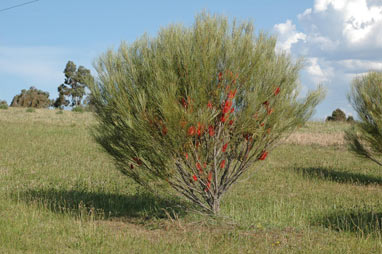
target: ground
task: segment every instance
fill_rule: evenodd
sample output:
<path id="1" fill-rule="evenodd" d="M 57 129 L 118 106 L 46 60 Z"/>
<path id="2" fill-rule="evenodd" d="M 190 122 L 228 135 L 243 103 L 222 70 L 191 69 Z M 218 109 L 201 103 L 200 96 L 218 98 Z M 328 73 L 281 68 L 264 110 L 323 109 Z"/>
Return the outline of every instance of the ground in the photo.
<path id="1" fill-rule="evenodd" d="M 308 123 L 274 149 L 264 162 L 257 163 L 223 198 L 221 216 L 217 218 L 211 218 L 191 209 L 187 202 L 173 193 L 155 195 L 147 193 L 115 169 L 112 161 L 90 137 L 89 129 L 95 122 L 91 114 L 39 109 L 32 113 L 20 108 L 10 108 L 0 111 L 0 253 L 235 253 L 382 253 L 382 168 L 347 151 L 346 144 L 343 139 L 343 131 L 350 125 L 331 123 Z"/>

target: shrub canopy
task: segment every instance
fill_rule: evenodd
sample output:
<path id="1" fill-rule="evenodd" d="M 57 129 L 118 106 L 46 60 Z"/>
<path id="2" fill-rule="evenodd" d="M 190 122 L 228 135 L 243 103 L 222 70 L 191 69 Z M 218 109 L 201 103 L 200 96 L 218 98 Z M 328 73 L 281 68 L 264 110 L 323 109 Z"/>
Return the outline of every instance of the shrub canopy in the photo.
<path id="1" fill-rule="evenodd" d="M 115 160 L 120 170 L 140 184 L 154 189 L 162 183 L 168 184 L 206 211 L 218 213 L 221 195 L 256 161 L 264 160 L 272 146 L 279 140 L 284 133 L 289 133 L 309 119 L 315 107 L 323 97 L 322 89 L 312 92 L 304 100 L 298 100 L 298 74 L 301 67 L 300 62 L 293 62 L 288 55 L 275 52 L 276 39 L 261 33 L 255 37 L 253 23 L 229 23 L 225 17 L 202 14 L 197 16 L 194 25 L 189 28 L 179 25 L 172 25 L 161 30 L 156 38 L 150 38 L 146 35 L 130 45 L 122 43 L 118 51 L 109 50 L 94 63 L 98 74 L 98 79 L 91 83 L 90 88 L 98 122 L 94 132 L 96 139 Z"/>
<path id="2" fill-rule="evenodd" d="M 20 94 L 15 96 L 12 101 L 10 106 L 13 107 L 25 107 L 44 108 L 48 108 L 51 104 L 52 103 L 50 99 L 49 98 L 49 93 L 38 89 L 37 89 L 33 86 L 28 90 L 23 89 Z"/>
<path id="3" fill-rule="evenodd" d="M 360 120 L 356 122 L 352 129 L 348 130 L 345 137 L 348 141 L 352 151 L 359 155 L 370 159 L 382 166 L 382 161 L 380 158 L 382 154 L 382 72 L 368 72 L 370 73 L 355 78 L 352 83 L 352 88 L 348 98 L 354 109 L 358 114 Z"/>

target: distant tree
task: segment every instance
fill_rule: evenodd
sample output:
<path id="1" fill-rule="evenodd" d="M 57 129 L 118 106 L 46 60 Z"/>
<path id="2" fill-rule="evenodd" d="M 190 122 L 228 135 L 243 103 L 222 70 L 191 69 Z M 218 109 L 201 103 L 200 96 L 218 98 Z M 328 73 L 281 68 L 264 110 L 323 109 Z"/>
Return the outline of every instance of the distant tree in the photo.
<path id="1" fill-rule="evenodd" d="M 348 119 L 347 117 L 346 122 L 351 123 L 353 123 L 355 121 L 353 117 L 354 116 L 348 116 Z"/>
<path id="2" fill-rule="evenodd" d="M 8 105 L 6 101 L 4 100 L 0 100 L 0 109 L 8 109 Z"/>
<path id="3" fill-rule="evenodd" d="M 351 91 L 348 98 L 354 109 L 358 114 L 360 120 L 355 123 L 352 128 L 347 131 L 345 137 L 349 144 L 350 150 L 363 157 L 370 159 L 382 167 L 382 72 L 370 72 L 368 74 L 358 77 L 353 80 Z"/>
<path id="4" fill-rule="evenodd" d="M 13 107 L 24 107 L 43 108 L 47 108 L 52 105 L 51 104 L 52 102 L 49 98 L 49 94 L 50 93 L 39 90 L 32 86 L 29 90 L 27 90 L 23 89 L 20 94 L 15 96 L 12 101 L 10 106 Z"/>
<path id="5" fill-rule="evenodd" d="M 327 117 L 326 121 L 346 121 L 346 115 L 342 110 L 337 108 L 337 109 L 332 112 L 332 115 Z"/>
<path id="6" fill-rule="evenodd" d="M 86 93 L 85 89 L 87 86 L 87 81 L 93 79 L 89 70 L 82 66 L 77 67 L 72 61 L 68 61 L 65 68 L 64 72 L 65 76 L 65 82 L 58 87 L 59 97 L 55 101 L 53 105 L 58 108 L 65 106 L 78 106 L 82 104 L 82 100 Z M 70 100 L 66 99 L 70 97 Z"/>

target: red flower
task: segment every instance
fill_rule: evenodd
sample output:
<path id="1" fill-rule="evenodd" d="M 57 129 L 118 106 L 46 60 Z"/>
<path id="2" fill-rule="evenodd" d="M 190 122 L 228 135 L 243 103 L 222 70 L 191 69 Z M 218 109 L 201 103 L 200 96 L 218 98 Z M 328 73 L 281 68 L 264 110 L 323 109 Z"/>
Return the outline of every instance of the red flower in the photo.
<path id="1" fill-rule="evenodd" d="M 205 192 L 206 192 L 210 189 L 211 183 L 212 182 L 207 182 L 207 187 L 206 185 Z"/>
<path id="2" fill-rule="evenodd" d="M 142 165 L 142 162 L 139 158 L 135 157 L 133 159 L 138 165 Z"/>
<path id="3" fill-rule="evenodd" d="M 132 164 L 130 164 L 130 168 L 133 169 L 134 169 L 134 165 Z"/>
<path id="4" fill-rule="evenodd" d="M 195 134 L 195 130 L 196 131 L 194 126 L 190 126 L 188 130 L 188 135 L 192 136 Z"/>
<path id="5" fill-rule="evenodd" d="M 223 73 L 221 72 L 219 72 L 218 76 L 218 80 L 221 81 L 222 79 Z"/>
<path id="6" fill-rule="evenodd" d="M 232 120 L 230 120 L 229 123 L 229 125 L 232 125 L 234 121 Z"/>
<path id="7" fill-rule="evenodd" d="M 227 142 L 226 144 L 224 144 L 222 148 L 222 152 L 225 152 L 227 148 L 228 144 Z"/>
<path id="8" fill-rule="evenodd" d="M 207 163 L 205 161 L 203 164 L 203 168 L 206 168 L 207 167 Z"/>
<path id="9" fill-rule="evenodd" d="M 262 103 L 264 104 L 262 105 L 269 106 L 269 102 L 267 101 L 266 101 Z"/>
<path id="10" fill-rule="evenodd" d="M 208 130 L 209 128 L 209 134 L 211 137 L 214 136 L 215 133 L 214 128 L 213 126 L 209 126 Z"/>
<path id="11" fill-rule="evenodd" d="M 227 100 L 225 103 L 224 107 L 223 108 L 223 114 L 225 114 L 229 112 L 231 108 L 232 104 L 232 101 L 231 100 Z"/>
<path id="12" fill-rule="evenodd" d="M 220 164 L 220 168 L 223 169 L 225 166 L 225 160 L 222 160 Z"/>
<path id="13" fill-rule="evenodd" d="M 210 171 L 208 175 L 208 182 L 210 183 L 212 179 L 212 171 Z"/>
<path id="14" fill-rule="evenodd" d="M 198 128 L 197 131 L 197 135 L 200 136 L 201 136 L 203 127 L 200 123 L 197 123 Z"/>
<path id="15" fill-rule="evenodd" d="M 199 162 L 198 163 L 197 161 L 196 166 L 200 171 L 202 168 Z"/>
<path id="16" fill-rule="evenodd" d="M 199 179 L 197 177 L 194 173 L 193 178 L 193 180 L 196 181 Z"/>
<path id="17" fill-rule="evenodd" d="M 236 89 L 234 90 L 229 92 L 228 97 L 229 99 L 233 99 L 235 97 L 237 89 L 236 91 Z"/>
<path id="18" fill-rule="evenodd" d="M 233 106 L 230 111 L 230 113 L 233 113 L 235 109 Z"/>
<path id="19" fill-rule="evenodd" d="M 183 98 L 181 98 L 181 102 L 184 107 L 186 108 L 187 107 L 187 103 L 185 99 Z"/>
<path id="20" fill-rule="evenodd" d="M 220 120 L 223 124 L 226 120 L 225 115 L 225 114 L 222 114 L 222 116 Z"/>
<path id="21" fill-rule="evenodd" d="M 189 157 L 187 153 L 184 153 L 186 161 Z"/>
<path id="22" fill-rule="evenodd" d="M 259 160 L 265 160 L 268 154 L 268 152 L 267 151 L 263 151 L 259 158 Z"/>
<path id="23" fill-rule="evenodd" d="M 213 107 L 211 102 L 209 101 L 207 105 L 208 108 L 212 109 Z"/>
<path id="24" fill-rule="evenodd" d="M 264 123 L 259 124 L 263 127 L 264 125 Z"/>
<path id="25" fill-rule="evenodd" d="M 248 141 L 250 138 L 250 134 L 243 134 L 243 137 Z"/>
<path id="26" fill-rule="evenodd" d="M 279 95 L 280 90 L 280 86 L 279 88 L 278 86 L 274 92 L 275 97 L 278 93 Z"/>
<path id="27" fill-rule="evenodd" d="M 273 112 L 273 108 L 269 108 L 267 111 L 268 115 L 269 115 Z"/>

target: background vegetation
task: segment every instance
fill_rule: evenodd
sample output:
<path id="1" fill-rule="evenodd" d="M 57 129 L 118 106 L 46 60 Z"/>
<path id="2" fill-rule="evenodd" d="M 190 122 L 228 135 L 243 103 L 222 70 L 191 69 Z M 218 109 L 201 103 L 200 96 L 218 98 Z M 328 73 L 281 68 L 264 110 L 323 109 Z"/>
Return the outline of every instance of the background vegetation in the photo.
<path id="1" fill-rule="evenodd" d="M 90 113 L 79 114 L 68 111 L 58 115 L 56 110 L 37 109 L 32 115 L 19 108 L 10 108 L 0 112 L 0 253 L 206 253 L 382 253 L 381 223 L 382 213 L 382 172 L 379 166 L 368 160 L 361 160 L 348 151 L 342 143 L 316 142 L 316 137 L 322 137 L 328 140 L 340 140 L 348 124 L 324 123 L 309 123 L 299 129 L 295 136 L 306 135 L 312 139 L 301 144 L 291 137 L 269 155 L 266 161 L 260 163 L 253 173 L 246 173 L 243 178 L 222 201 L 222 216 L 215 221 L 188 209 L 188 203 L 172 194 L 155 197 L 143 191 L 133 181 L 128 181 L 115 169 L 112 161 L 98 147 L 88 133 L 88 127 L 95 123 Z"/>

